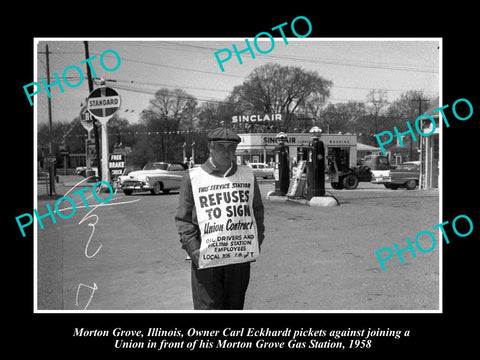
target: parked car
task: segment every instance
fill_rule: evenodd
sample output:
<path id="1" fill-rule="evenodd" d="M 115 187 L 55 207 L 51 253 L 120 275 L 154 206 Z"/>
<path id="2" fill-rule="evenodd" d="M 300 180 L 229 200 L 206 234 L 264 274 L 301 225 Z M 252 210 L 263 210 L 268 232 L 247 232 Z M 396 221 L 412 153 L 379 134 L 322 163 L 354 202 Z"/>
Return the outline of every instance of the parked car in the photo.
<path id="1" fill-rule="evenodd" d="M 387 170 L 395 168 L 395 166 L 390 164 L 390 163 L 387 156 L 381 155 L 365 155 L 362 162 L 363 162 L 362 165 L 367 167 L 371 170 Z"/>
<path id="2" fill-rule="evenodd" d="M 248 166 L 252 168 L 253 172 L 256 177 L 261 177 L 265 179 L 270 178 L 274 178 L 274 169 L 267 164 L 265 163 L 249 163 Z"/>
<path id="3" fill-rule="evenodd" d="M 420 161 L 409 161 L 401 164 L 392 169 L 386 170 L 372 170 L 372 183 L 379 184 L 383 184 L 387 188 L 392 189 L 396 189 L 400 187 L 404 187 L 409 190 L 413 190 L 417 187 L 419 183 L 420 171 Z"/>
<path id="4" fill-rule="evenodd" d="M 187 166 L 184 164 L 178 163 L 156 162 L 150 162 L 145 165 L 142 170 L 132 171 L 127 175 L 121 176 L 119 180 L 121 189 L 126 195 L 130 195 L 135 191 L 150 191 L 152 194 L 157 195 L 161 193 L 167 194 L 172 190 L 179 190 L 182 179 L 186 172 Z"/>
<path id="5" fill-rule="evenodd" d="M 85 177 L 86 177 L 86 172 L 87 168 L 86 166 L 82 166 L 80 167 L 76 167 L 75 171 L 77 175 L 79 175 Z"/>

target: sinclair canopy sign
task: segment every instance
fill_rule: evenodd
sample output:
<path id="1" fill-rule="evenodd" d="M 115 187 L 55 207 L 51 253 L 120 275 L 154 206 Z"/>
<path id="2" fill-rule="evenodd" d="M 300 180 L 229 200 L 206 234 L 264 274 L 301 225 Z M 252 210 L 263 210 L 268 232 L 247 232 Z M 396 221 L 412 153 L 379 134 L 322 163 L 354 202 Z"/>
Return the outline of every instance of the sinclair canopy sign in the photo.
<path id="1" fill-rule="evenodd" d="M 274 114 L 262 114 L 244 115 L 240 115 L 232 116 L 232 123 L 238 123 L 259 122 L 265 122 L 282 121 L 282 114 L 276 113 L 272 113 Z"/>

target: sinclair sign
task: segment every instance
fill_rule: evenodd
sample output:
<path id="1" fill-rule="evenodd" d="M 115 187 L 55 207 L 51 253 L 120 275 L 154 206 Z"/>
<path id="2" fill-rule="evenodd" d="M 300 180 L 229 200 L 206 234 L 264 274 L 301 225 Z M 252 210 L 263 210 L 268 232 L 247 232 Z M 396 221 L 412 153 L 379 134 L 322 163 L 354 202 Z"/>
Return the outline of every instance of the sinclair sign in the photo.
<path id="1" fill-rule="evenodd" d="M 259 122 L 267 122 L 278 121 L 282 121 L 282 114 L 276 113 L 272 113 L 274 114 L 265 114 L 261 115 L 257 114 L 251 115 L 242 115 L 232 116 L 232 123 Z"/>

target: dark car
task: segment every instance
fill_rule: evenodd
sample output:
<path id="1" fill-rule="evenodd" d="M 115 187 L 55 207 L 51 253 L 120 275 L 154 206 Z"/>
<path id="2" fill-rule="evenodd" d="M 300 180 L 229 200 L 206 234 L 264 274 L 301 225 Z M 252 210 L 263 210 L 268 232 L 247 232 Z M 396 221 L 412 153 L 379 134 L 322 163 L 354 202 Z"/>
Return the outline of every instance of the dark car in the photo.
<path id="1" fill-rule="evenodd" d="M 417 187 L 419 183 L 420 171 L 420 161 L 412 161 L 410 162 L 406 162 L 397 166 L 393 169 L 385 170 L 372 170 L 372 183 L 379 184 L 383 184 L 387 188 L 391 189 L 395 189 L 403 187 L 409 190 L 413 190 Z"/>

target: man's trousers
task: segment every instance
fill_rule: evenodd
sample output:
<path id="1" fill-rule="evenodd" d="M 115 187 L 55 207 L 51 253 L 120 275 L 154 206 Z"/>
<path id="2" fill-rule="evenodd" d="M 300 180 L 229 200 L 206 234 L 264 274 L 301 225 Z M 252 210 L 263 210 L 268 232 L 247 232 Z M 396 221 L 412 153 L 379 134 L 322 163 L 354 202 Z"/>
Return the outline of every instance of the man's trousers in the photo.
<path id="1" fill-rule="evenodd" d="M 242 263 L 203 269 L 198 270 L 192 262 L 191 279 L 193 303 L 195 310 L 243 310 L 245 295 L 250 279 L 250 262 Z"/>

